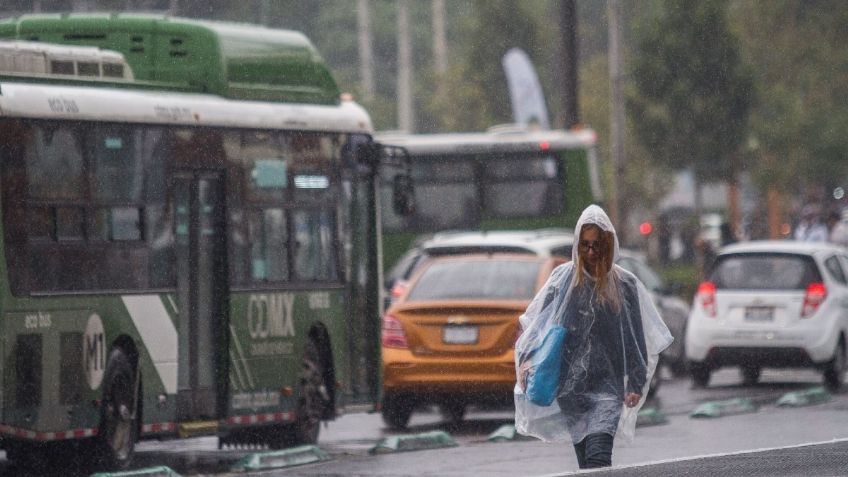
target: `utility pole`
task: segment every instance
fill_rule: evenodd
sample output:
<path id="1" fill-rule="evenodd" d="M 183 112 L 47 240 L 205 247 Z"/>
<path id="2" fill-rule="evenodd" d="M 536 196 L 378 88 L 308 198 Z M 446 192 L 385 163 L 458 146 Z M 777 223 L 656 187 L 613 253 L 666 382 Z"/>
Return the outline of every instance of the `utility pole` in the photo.
<path id="1" fill-rule="evenodd" d="M 440 88 L 444 83 L 444 78 L 447 73 L 448 67 L 447 49 L 446 28 L 446 13 L 445 0 L 433 0 L 432 7 L 433 49 L 434 61 L 434 65 Z"/>
<path id="2" fill-rule="evenodd" d="M 373 100 L 376 94 L 374 78 L 373 41 L 369 5 L 369 0 L 358 0 L 357 7 L 358 44 L 360 64 L 359 63 L 362 99 L 367 102 Z"/>
<path id="3" fill-rule="evenodd" d="M 562 56 L 561 69 L 563 81 L 563 97 L 564 117 L 563 126 L 567 129 L 573 128 L 579 124 L 578 88 L 578 53 L 576 0 L 561 0 L 559 4 L 560 26 Z"/>
<path id="4" fill-rule="evenodd" d="M 625 124 L 622 86 L 623 80 L 621 46 L 620 0 L 607 0 L 609 24 L 608 28 L 609 42 L 609 62 L 611 111 L 610 124 L 610 141 L 611 149 L 610 154 L 613 167 L 613 185 L 610 194 L 610 204 L 609 209 L 610 217 L 618 232 L 620 243 L 624 243 L 626 236 L 626 214 L 622 205 L 622 195 L 625 157 L 624 140 L 624 130 Z"/>
<path id="5" fill-rule="evenodd" d="M 414 132 L 414 117 L 412 91 L 412 81 L 411 44 L 409 22 L 409 0 L 398 0 L 397 5 L 398 11 L 397 15 L 398 33 L 398 82 L 397 86 L 398 108 L 398 123 L 399 129 L 410 132 Z"/>
<path id="6" fill-rule="evenodd" d="M 269 0 L 261 0 L 260 4 L 259 15 L 259 24 L 265 26 L 269 26 L 270 3 Z"/>

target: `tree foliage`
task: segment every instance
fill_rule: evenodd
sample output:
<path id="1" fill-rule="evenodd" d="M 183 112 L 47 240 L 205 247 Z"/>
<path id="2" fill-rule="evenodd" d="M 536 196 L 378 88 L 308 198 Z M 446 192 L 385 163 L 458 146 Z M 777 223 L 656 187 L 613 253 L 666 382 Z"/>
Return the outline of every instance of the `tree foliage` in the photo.
<path id="1" fill-rule="evenodd" d="M 837 0 L 804 1 L 798 0 L 782 0 L 770 2 L 745 2 L 731 5 L 732 16 L 743 41 L 745 60 L 753 66 L 758 90 L 758 101 L 752 113 L 749 154 L 755 158 L 754 177 L 761 186 L 773 185 L 781 189 L 797 190 L 804 184 L 819 184 L 836 185 L 848 174 L 848 163 L 843 159 L 848 146 L 848 55 L 845 45 L 848 41 L 848 15 L 844 2 Z"/>
<path id="2" fill-rule="evenodd" d="M 741 61 L 739 42 L 729 29 L 725 16 L 726 0 L 665 0 L 661 15 L 638 32 L 638 52 L 632 60 L 632 79 L 635 92 L 629 99 L 629 111 L 634 131 L 639 139 L 654 156 L 658 165 L 675 169 L 691 166 L 702 181 L 724 180 L 738 168 L 736 152 L 746 136 L 746 125 L 753 97 L 753 78 Z"/>

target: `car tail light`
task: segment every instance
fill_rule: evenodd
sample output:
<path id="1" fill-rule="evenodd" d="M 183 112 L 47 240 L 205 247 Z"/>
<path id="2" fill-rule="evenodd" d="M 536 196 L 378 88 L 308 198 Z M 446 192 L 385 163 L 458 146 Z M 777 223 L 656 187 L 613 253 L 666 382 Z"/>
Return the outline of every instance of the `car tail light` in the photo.
<path id="1" fill-rule="evenodd" d="M 810 317 L 818 308 L 825 299 L 827 295 L 827 290 L 824 284 L 819 282 L 809 284 L 806 290 L 801 313 L 801 317 L 804 318 Z"/>
<path id="2" fill-rule="evenodd" d="M 408 284 L 407 282 L 402 280 L 398 280 L 392 287 L 390 291 L 391 299 L 395 300 L 399 298 L 403 295 L 407 288 Z"/>
<path id="3" fill-rule="evenodd" d="M 696 300 L 699 301 L 706 315 L 710 317 L 715 317 L 717 313 L 716 296 L 716 288 L 714 283 L 709 281 L 700 283 L 697 293 Z"/>
<path id="4" fill-rule="evenodd" d="M 408 343 L 401 322 L 395 317 L 387 313 L 383 318 L 382 323 L 381 342 L 384 347 L 395 348 L 408 348 Z"/>

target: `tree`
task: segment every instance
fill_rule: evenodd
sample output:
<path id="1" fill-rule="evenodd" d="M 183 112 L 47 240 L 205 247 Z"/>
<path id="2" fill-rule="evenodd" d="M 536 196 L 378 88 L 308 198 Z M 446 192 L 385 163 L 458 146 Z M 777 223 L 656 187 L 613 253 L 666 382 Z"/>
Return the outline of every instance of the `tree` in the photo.
<path id="1" fill-rule="evenodd" d="M 743 41 L 745 58 L 752 66 L 758 79 L 758 100 L 752 115 L 751 153 L 757 161 L 752 173 L 760 187 L 801 193 L 806 184 L 836 185 L 848 172 L 848 165 L 843 158 L 848 147 L 848 135 L 844 134 L 848 126 L 848 52 L 844 47 L 848 37 L 848 15 L 843 2 L 836 0 L 809 2 L 797 0 L 784 0 L 777 2 L 745 2 L 733 5 L 732 11 Z M 757 22 L 745 21 L 755 17 Z"/>
<path id="2" fill-rule="evenodd" d="M 698 181 L 713 182 L 733 177 L 740 167 L 737 151 L 747 135 L 747 121 L 753 99 L 753 77 L 741 61 L 739 41 L 729 28 L 726 18 L 726 0 L 663 0 L 662 14 L 637 33 L 639 53 L 632 62 L 632 77 L 636 92 L 629 99 L 629 110 L 635 132 L 640 141 L 652 154 L 658 164 L 675 169 L 692 168 Z"/>

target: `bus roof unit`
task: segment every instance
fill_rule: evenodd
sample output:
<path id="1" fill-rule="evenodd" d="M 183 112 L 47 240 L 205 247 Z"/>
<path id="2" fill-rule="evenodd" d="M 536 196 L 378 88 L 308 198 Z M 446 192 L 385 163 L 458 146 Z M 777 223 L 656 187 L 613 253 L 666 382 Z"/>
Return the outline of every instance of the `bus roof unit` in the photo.
<path id="1" fill-rule="evenodd" d="M 339 89 L 324 61 L 309 40 L 299 32 L 267 28 L 255 25 L 194 20 L 149 14 L 103 14 L 81 13 L 24 15 L 0 21 L 0 38 L 82 46 L 93 46 L 122 53 L 133 70 L 135 79 L 156 84 L 165 89 L 187 92 L 207 93 L 235 99 L 296 103 L 339 104 Z"/>
<path id="2" fill-rule="evenodd" d="M 132 72 L 121 53 L 88 46 L 72 46 L 23 41 L 0 41 L 0 74 L 59 76 L 85 78 L 89 79 L 96 78 L 111 80 L 133 80 Z"/>

